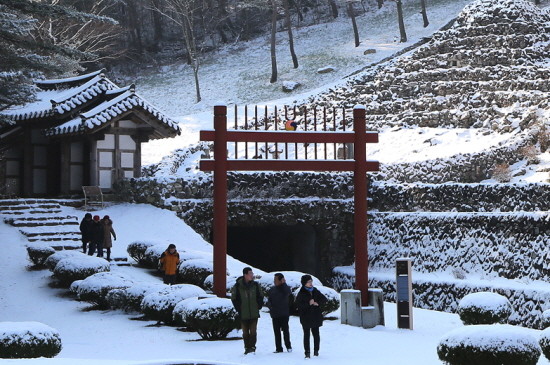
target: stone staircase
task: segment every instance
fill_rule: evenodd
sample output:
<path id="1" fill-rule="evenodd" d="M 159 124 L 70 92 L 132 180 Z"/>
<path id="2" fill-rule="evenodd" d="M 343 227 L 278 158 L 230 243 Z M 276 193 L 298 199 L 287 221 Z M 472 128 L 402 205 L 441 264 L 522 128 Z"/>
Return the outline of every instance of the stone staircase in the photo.
<path id="1" fill-rule="evenodd" d="M 34 245 L 40 245 L 49 246 L 57 250 L 64 250 L 81 249 L 82 245 L 81 240 L 81 235 L 79 227 L 79 217 L 63 214 L 62 205 L 75 205 L 75 201 L 48 199 L 8 199 L 6 200 L 0 200 L 0 217 L 4 222 L 17 228 Z M 112 263 L 118 265 L 129 265 L 126 258 L 121 258 L 113 257 Z"/>

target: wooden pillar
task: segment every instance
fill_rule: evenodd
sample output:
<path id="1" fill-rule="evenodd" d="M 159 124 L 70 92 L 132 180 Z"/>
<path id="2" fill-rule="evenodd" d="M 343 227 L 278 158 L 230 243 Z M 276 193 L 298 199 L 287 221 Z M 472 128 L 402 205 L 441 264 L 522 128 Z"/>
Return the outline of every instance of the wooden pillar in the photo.
<path id="1" fill-rule="evenodd" d="M 214 143 L 214 155 L 215 163 L 213 179 L 214 190 L 213 203 L 213 246 L 214 279 L 213 292 L 219 297 L 226 298 L 226 284 L 227 226 L 227 107 L 223 105 L 214 106 L 214 128 L 215 132 Z"/>
<path id="2" fill-rule="evenodd" d="M 354 134 L 355 138 L 354 145 L 354 157 L 355 161 L 354 178 L 354 235 L 355 257 L 355 273 L 356 289 L 361 291 L 361 301 L 363 306 L 368 305 L 368 260 L 367 237 L 367 178 L 366 174 L 367 170 L 366 159 L 366 132 L 365 107 L 356 105 L 353 111 L 354 121 Z"/>
<path id="3" fill-rule="evenodd" d="M 98 176 L 98 172 L 97 149 L 97 141 L 94 139 L 90 139 L 89 147 L 89 155 L 88 159 L 89 163 L 89 185 L 97 186 L 99 182 Z"/>
<path id="4" fill-rule="evenodd" d="M 24 132 L 23 143 L 23 164 L 22 187 L 22 196 L 27 197 L 33 195 L 33 176 L 34 152 L 32 144 L 32 134 L 30 128 L 25 128 Z"/>
<path id="5" fill-rule="evenodd" d="M 60 140 L 60 169 L 56 171 L 60 171 L 60 193 L 66 195 L 70 194 L 70 188 L 71 184 L 70 180 L 71 174 L 71 145 L 70 141 L 66 140 Z"/>

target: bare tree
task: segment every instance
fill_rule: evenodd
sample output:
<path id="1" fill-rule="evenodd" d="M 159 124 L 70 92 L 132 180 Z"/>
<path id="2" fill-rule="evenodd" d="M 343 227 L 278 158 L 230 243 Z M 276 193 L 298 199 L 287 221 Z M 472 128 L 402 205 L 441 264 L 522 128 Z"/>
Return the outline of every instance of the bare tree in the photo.
<path id="1" fill-rule="evenodd" d="M 360 43 L 358 29 L 355 16 L 355 11 L 353 5 L 353 1 L 348 1 L 347 4 L 347 12 L 351 19 L 353 28 L 355 44 L 355 47 L 358 47 Z"/>
<path id="2" fill-rule="evenodd" d="M 403 42 L 407 42 L 407 37 L 404 23 L 402 5 L 402 0 L 396 0 L 397 10 L 398 19 L 400 34 L 400 42 L 405 43 Z"/>
<path id="3" fill-rule="evenodd" d="M 335 1 L 333 0 L 328 0 L 329 6 L 331 9 L 332 14 L 333 18 L 337 18 L 339 14 L 338 12 L 338 8 Z"/>
<path id="4" fill-rule="evenodd" d="M 271 44 L 271 65 L 272 71 L 271 76 L 270 83 L 273 83 L 277 81 L 277 71 L 276 48 L 276 37 L 277 15 L 277 9 L 276 0 L 271 0 L 272 10 L 271 27 L 271 36 L 270 40 Z"/>
<path id="5" fill-rule="evenodd" d="M 284 11 L 285 17 L 285 26 L 286 24 L 289 40 L 289 46 L 292 59 L 294 68 L 298 68 L 299 66 L 297 57 L 294 48 L 293 35 L 292 31 L 292 27 L 289 9 L 289 5 L 288 0 L 283 0 Z"/>
<path id="6" fill-rule="evenodd" d="M 188 57 L 193 71 L 196 91 L 196 103 L 200 102 L 201 100 L 199 77 L 200 59 L 200 51 L 198 47 L 195 32 L 195 26 L 194 21 L 196 13 L 203 4 L 194 0 L 165 0 L 166 7 L 168 11 L 163 11 L 160 9 L 155 9 L 163 15 L 170 19 L 179 26 L 182 32 L 184 44 L 187 51 Z"/>
<path id="7" fill-rule="evenodd" d="M 421 12 L 423 19 L 423 24 L 424 28 L 428 26 L 429 25 L 429 21 L 427 15 L 426 4 L 426 0 L 420 0 L 421 6 Z"/>

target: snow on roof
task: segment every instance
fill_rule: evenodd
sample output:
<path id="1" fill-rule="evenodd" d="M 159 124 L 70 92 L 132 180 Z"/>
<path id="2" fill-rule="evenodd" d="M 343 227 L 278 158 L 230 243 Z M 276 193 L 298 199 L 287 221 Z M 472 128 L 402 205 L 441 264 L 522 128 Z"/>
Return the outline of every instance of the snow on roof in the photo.
<path id="1" fill-rule="evenodd" d="M 176 122 L 172 120 L 162 113 L 151 104 L 134 92 L 133 88 L 129 87 L 123 93 L 109 101 L 103 103 L 73 119 L 58 126 L 51 128 L 46 131 L 46 135 L 56 135 L 82 133 L 87 130 L 91 130 L 110 122 L 117 117 L 136 107 L 138 107 L 150 113 L 160 121 L 170 127 L 174 132 L 179 133 L 180 129 Z M 120 89 L 105 91 L 110 95 L 116 94 Z"/>
<path id="2" fill-rule="evenodd" d="M 69 83 L 73 83 L 79 81 L 91 79 L 95 76 L 99 75 L 105 70 L 101 69 L 101 70 L 96 71 L 86 74 L 73 77 L 60 79 L 38 80 L 34 81 L 37 86 L 41 87 L 48 88 L 52 86 L 56 86 Z"/>

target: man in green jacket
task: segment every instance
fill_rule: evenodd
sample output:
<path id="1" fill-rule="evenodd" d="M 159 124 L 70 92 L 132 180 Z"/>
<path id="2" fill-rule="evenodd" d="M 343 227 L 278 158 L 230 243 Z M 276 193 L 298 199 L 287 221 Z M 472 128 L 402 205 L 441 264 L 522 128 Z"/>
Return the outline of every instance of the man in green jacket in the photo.
<path id="1" fill-rule="evenodd" d="M 259 310 L 263 307 L 263 299 L 259 284 L 254 281 L 254 273 L 250 267 L 243 268 L 243 276 L 239 277 L 231 290 L 231 298 L 234 308 L 240 315 L 245 351 L 245 355 L 251 353 L 255 353 L 257 336 L 257 323 L 260 316 Z"/>

